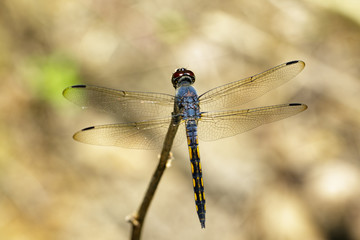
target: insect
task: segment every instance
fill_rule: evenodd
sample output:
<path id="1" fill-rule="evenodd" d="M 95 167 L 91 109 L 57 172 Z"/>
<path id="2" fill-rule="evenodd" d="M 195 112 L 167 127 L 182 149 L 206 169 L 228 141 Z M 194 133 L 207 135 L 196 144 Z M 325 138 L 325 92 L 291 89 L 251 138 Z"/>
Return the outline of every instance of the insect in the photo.
<path id="1" fill-rule="evenodd" d="M 123 123 L 87 127 L 74 134 L 73 138 L 78 141 L 90 144 L 116 146 L 128 148 L 149 149 L 161 148 L 171 119 L 176 118 L 179 129 L 174 141 L 174 145 L 184 142 L 186 135 L 190 159 L 196 209 L 202 228 L 205 228 L 205 218 L 206 208 L 205 201 L 204 184 L 200 159 L 198 138 L 205 141 L 210 141 L 232 136 L 239 134 L 264 124 L 290 117 L 307 109 L 306 104 L 294 103 L 276 105 L 240 110 L 231 110 L 258 97 L 288 81 L 297 75 L 305 66 L 305 62 L 297 60 L 285 63 L 253 76 L 214 88 L 198 96 L 193 84 L 196 80 L 193 72 L 184 68 L 177 69 L 172 76 L 172 83 L 176 91 L 175 95 L 159 93 L 127 91 L 117 90 L 101 87 L 86 85 L 77 85 L 66 88 L 63 92 L 64 97 L 83 108 L 93 108 L 113 114 Z"/>

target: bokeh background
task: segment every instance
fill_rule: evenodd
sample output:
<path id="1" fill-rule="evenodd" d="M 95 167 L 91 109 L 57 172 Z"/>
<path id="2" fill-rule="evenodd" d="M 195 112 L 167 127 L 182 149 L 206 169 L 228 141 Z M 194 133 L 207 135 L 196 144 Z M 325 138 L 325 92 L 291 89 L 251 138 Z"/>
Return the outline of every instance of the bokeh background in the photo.
<path id="1" fill-rule="evenodd" d="M 245 106 L 250 107 L 292 102 L 306 103 L 309 107 L 307 111 L 285 120 L 264 126 L 238 136 L 213 142 L 200 142 L 207 201 L 207 216 L 206 229 L 201 229 L 195 210 L 190 167 L 186 145 L 173 149 L 174 159 L 165 173 L 146 218 L 142 239 L 310 239 L 314 240 L 335 239 L 360 239 L 360 2 L 356 0 L 319 0 L 199 1 L 55 0 L 49 1 L 1 0 L 0 8 L 0 239 L 65 239 L 130 239 L 130 225 L 125 221 L 138 207 L 157 163 L 159 151 L 149 151 L 93 146 L 76 142 L 71 138 L 74 132 L 84 127 L 118 121 L 103 114 L 82 110 L 62 97 L 62 89 L 73 84 L 91 84 L 126 90 L 175 93 L 169 78 L 176 67 L 188 67 L 197 74 L 196 87 L 199 93 L 222 84 L 250 76 L 287 61 L 300 59 L 306 62 L 306 68 L 295 79 Z"/>

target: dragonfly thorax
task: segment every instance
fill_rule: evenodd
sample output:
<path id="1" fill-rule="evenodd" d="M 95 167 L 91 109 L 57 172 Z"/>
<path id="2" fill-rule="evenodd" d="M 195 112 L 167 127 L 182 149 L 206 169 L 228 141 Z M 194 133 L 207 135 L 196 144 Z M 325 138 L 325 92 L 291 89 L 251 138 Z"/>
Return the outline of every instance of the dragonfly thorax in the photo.
<path id="1" fill-rule="evenodd" d="M 181 86 L 177 89 L 175 101 L 183 120 L 192 119 L 199 119 L 200 115 L 199 101 L 197 93 L 194 87 L 193 86 L 185 85 L 179 85 Z"/>
<path id="2" fill-rule="evenodd" d="M 183 85 L 192 85 L 195 81 L 195 76 L 193 72 L 184 68 L 179 68 L 173 73 L 172 78 L 172 83 L 175 89 Z"/>

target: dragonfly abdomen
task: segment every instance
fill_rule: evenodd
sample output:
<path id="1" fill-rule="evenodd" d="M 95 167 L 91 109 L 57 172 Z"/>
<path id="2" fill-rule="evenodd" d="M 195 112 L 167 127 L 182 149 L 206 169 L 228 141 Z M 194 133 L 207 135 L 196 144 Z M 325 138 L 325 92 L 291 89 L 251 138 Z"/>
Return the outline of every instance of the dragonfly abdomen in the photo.
<path id="1" fill-rule="evenodd" d="M 197 127 L 195 120 L 188 120 L 186 124 L 186 132 L 188 143 L 189 152 L 190 158 L 193 181 L 194 194 L 197 213 L 201 224 L 201 228 L 205 228 L 205 217 L 206 209 L 205 200 L 204 187 L 202 175 L 202 170 L 201 166 L 199 150 L 198 146 Z"/>

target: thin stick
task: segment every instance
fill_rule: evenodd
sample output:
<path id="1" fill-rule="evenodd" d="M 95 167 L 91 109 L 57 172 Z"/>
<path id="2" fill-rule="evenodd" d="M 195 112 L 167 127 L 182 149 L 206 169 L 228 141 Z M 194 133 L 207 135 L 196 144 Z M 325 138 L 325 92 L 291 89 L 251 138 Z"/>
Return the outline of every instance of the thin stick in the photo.
<path id="1" fill-rule="evenodd" d="M 173 141 L 177 131 L 179 124 L 176 124 L 176 120 L 173 118 L 170 124 L 164 143 L 160 158 L 159 163 L 152 177 L 149 185 L 145 195 L 138 211 L 130 221 L 132 225 L 132 229 L 131 240 L 139 240 L 140 238 L 142 229 L 144 222 L 145 217 L 156 190 L 163 174 L 166 168 L 166 164 L 168 160 Z"/>

